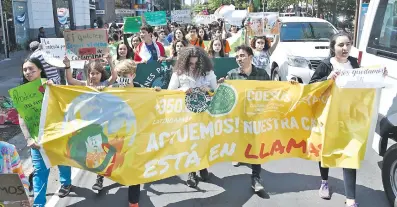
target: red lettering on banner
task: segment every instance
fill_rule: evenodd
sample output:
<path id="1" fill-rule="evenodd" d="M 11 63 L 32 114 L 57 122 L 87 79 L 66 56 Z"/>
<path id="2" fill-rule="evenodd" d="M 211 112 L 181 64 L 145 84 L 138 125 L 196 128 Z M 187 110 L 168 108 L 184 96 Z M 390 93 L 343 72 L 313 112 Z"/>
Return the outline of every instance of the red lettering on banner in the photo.
<path id="1" fill-rule="evenodd" d="M 284 152 L 285 147 L 282 144 L 280 140 L 276 140 L 275 143 L 274 141 L 271 149 L 270 154 L 271 155 L 275 154 L 273 153 L 275 152 L 279 152 L 279 154 L 283 154 Z"/>
<path id="2" fill-rule="evenodd" d="M 250 155 L 250 153 L 252 146 L 253 145 L 249 144 L 248 145 L 245 152 L 245 157 L 249 159 L 258 159 L 258 156 L 256 155 Z"/>
<path id="3" fill-rule="evenodd" d="M 321 149 L 322 149 L 322 144 L 320 144 L 316 146 L 312 143 L 310 143 L 309 148 L 310 148 L 309 152 L 312 154 L 313 154 L 317 157 L 319 157 Z"/>
<path id="4" fill-rule="evenodd" d="M 299 143 L 297 143 L 295 139 L 291 138 L 288 143 L 286 148 L 286 152 L 289 153 L 290 153 L 293 148 L 295 149 L 302 148 L 302 153 L 306 153 L 307 149 L 306 142 L 307 141 L 303 140 Z"/>
<path id="5" fill-rule="evenodd" d="M 306 142 L 307 141 L 303 140 L 298 143 L 297 143 L 295 139 L 291 138 L 288 142 L 287 146 L 284 146 L 281 141 L 282 140 L 275 140 L 272 145 L 270 152 L 266 152 L 265 149 L 265 143 L 261 143 L 261 147 L 260 150 L 259 155 L 253 154 L 251 153 L 252 145 L 248 144 L 245 151 L 245 157 L 249 159 L 263 159 L 269 156 L 273 156 L 276 153 L 280 154 L 280 155 L 286 152 L 286 153 L 290 153 L 293 149 L 301 149 L 302 153 L 306 153 L 307 149 Z M 310 151 L 311 153 L 315 153 L 316 156 L 318 156 L 321 149 L 321 145 L 322 144 L 318 145 L 318 149 L 311 143 L 310 147 Z"/>
<path id="6" fill-rule="evenodd" d="M 270 155 L 269 152 L 265 152 L 265 144 L 263 143 L 261 143 L 261 147 L 260 154 L 259 155 L 261 159 L 262 159 Z"/>
<path id="7" fill-rule="evenodd" d="M 92 48 L 80 48 L 79 51 L 79 55 L 82 56 L 87 55 L 91 55 L 96 54 L 96 48 L 94 47 L 90 47 Z"/>

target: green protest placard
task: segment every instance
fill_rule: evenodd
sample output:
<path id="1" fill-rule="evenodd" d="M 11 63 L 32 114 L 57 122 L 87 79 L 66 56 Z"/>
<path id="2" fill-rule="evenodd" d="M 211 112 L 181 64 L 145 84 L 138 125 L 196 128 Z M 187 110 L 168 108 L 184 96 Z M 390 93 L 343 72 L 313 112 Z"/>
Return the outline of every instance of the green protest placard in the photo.
<path id="1" fill-rule="evenodd" d="M 145 12 L 144 15 L 146 23 L 150 25 L 151 26 L 158 26 L 165 25 L 167 24 L 166 13 L 165 11 L 157 11 L 155 12 Z"/>
<path id="2" fill-rule="evenodd" d="M 167 90 L 172 73 L 174 61 L 170 62 L 168 61 L 162 63 L 154 62 L 150 62 L 146 64 L 139 64 L 137 68 L 136 76 L 134 81 L 139 83 L 145 87 L 153 87 L 157 86 Z M 214 64 L 214 71 L 218 79 L 226 76 L 229 71 L 238 67 L 235 58 L 216 58 L 212 59 Z"/>
<path id="3" fill-rule="evenodd" d="M 136 16 L 138 17 L 125 17 L 124 20 L 124 33 L 138 33 L 140 30 L 141 25 L 142 27 L 142 20 L 141 16 Z"/>
<path id="4" fill-rule="evenodd" d="M 23 118 L 31 136 L 34 139 L 38 137 L 40 119 L 43 96 L 45 91 L 45 87 L 41 84 L 46 80 L 38 79 L 38 80 L 30 82 L 9 90 L 10 96 L 17 110 L 19 115 Z"/>

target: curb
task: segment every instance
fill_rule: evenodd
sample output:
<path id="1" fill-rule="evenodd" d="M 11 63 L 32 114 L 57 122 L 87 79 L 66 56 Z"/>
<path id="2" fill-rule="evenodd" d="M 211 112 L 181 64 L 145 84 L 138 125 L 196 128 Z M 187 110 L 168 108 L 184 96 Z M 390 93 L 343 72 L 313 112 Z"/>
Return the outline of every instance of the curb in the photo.
<path id="1" fill-rule="evenodd" d="M 33 172 L 33 168 L 31 159 L 30 150 L 27 146 L 27 144 L 23 134 L 21 133 L 19 133 L 8 141 L 8 143 L 15 145 L 21 160 L 21 164 L 23 169 L 24 174 L 27 175 L 31 174 Z"/>

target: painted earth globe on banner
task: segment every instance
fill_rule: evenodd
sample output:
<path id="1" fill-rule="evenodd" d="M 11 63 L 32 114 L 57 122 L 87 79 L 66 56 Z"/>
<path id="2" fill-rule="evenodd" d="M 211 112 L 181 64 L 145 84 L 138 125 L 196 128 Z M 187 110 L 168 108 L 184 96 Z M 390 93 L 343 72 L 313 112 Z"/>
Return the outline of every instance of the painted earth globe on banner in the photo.
<path id="1" fill-rule="evenodd" d="M 68 153 L 69 157 L 80 165 L 84 169 L 107 176 L 110 176 L 114 169 L 115 163 L 122 162 L 125 153 L 127 149 L 123 146 L 131 146 L 134 142 L 137 130 L 137 123 L 135 114 L 129 105 L 124 101 L 118 97 L 107 93 L 86 93 L 75 98 L 68 107 L 64 117 L 64 124 L 63 129 L 64 133 L 69 134 L 68 145 Z"/>

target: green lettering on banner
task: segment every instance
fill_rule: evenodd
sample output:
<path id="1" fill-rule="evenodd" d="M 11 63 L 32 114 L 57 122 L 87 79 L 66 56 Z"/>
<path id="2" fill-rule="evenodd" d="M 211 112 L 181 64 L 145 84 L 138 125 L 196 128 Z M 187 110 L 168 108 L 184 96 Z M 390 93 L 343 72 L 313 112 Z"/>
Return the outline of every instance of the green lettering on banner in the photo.
<path id="1" fill-rule="evenodd" d="M 138 17 L 125 17 L 124 20 L 124 33 L 138 33 L 140 30 L 141 25 L 142 27 L 142 21 L 141 16 L 136 16 Z"/>
<path id="2" fill-rule="evenodd" d="M 27 127 L 32 138 L 36 139 L 38 136 L 40 119 L 43 96 L 45 91 L 45 87 L 41 83 L 45 80 L 38 79 L 38 80 L 28 83 L 22 85 L 15 88 L 9 90 L 9 93 L 14 105 L 17 110 L 19 114 L 24 120 Z"/>
<path id="3" fill-rule="evenodd" d="M 158 11 L 154 12 L 146 12 L 145 11 L 144 16 L 146 23 L 150 25 L 151 26 L 158 26 L 165 25 L 167 24 L 166 13 L 165 11 Z"/>
<path id="4" fill-rule="evenodd" d="M 139 64 L 137 68 L 137 72 L 134 81 L 137 82 L 146 87 L 155 87 L 155 86 L 163 88 L 163 89 L 167 89 L 172 73 L 174 61 L 169 63 L 168 61 L 161 63 L 156 62 L 152 62 L 145 64 Z M 213 59 L 214 64 L 214 71 L 218 79 L 226 76 L 229 71 L 238 67 L 235 58 L 217 58 Z"/>

